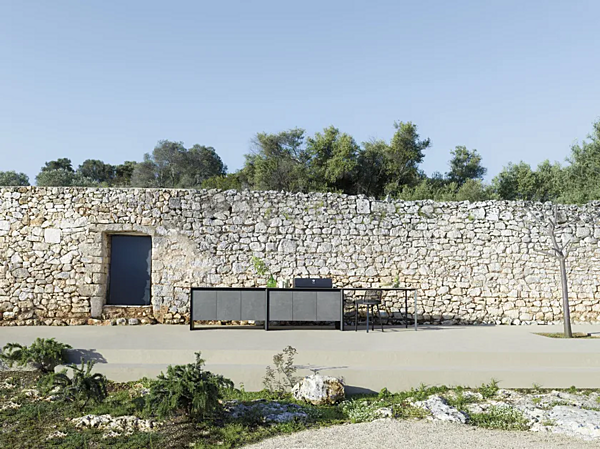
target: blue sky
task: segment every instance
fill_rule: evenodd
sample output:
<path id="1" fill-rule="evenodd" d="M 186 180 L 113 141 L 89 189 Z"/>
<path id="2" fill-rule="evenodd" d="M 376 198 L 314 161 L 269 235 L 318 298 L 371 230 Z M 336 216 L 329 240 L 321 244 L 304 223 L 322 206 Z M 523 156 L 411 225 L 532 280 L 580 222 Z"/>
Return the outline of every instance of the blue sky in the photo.
<path id="1" fill-rule="evenodd" d="M 66 1 L 0 0 L 0 170 L 21 170 L 33 179 L 45 161 L 67 156 L 77 165 L 89 157 L 112 163 L 140 159 L 161 139 L 183 141 L 187 147 L 197 143 L 215 147 L 230 169 L 239 169 L 255 132 L 276 132 L 299 126 L 311 134 L 331 124 L 353 135 L 357 141 L 392 137 L 394 120 L 416 122 L 421 136 L 433 140 L 422 167 L 428 172 L 447 170 L 450 150 L 459 144 L 480 150 L 490 178 L 509 162 L 523 160 L 535 165 L 545 159 L 563 161 L 575 141 L 585 138 L 600 115 L 600 1 L 533 1 L 301 1 Z"/>

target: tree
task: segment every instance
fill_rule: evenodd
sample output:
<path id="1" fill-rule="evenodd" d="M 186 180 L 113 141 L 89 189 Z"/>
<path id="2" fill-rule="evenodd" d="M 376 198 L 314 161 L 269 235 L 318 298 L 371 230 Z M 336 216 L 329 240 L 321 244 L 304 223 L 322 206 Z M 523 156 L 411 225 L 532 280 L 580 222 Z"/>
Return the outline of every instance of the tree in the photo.
<path id="1" fill-rule="evenodd" d="M 356 190 L 357 193 L 375 197 L 382 197 L 384 193 L 384 188 L 388 179 L 386 171 L 386 161 L 387 143 L 382 140 L 372 140 L 363 143 L 363 147 L 358 156 L 358 170 Z"/>
<path id="2" fill-rule="evenodd" d="M 27 175 L 23 173 L 18 173 L 14 171 L 0 171 L 0 186 L 29 186 L 29 179 Z"/>
<path id="3" fill-rule="evenodd" d="M 431 146 L 430 139 L 419 140 L 420 136 L 417 132 L 417 126 L 411 122 L 395 122 L 394 125 L 396 131 L 386 151 L 385 170 L 387 181 L 385 188 L 386 193 L 391 193 L 398 192 L 404 185 L 413 186 L 419 183 L 423 176 L 418 167 L 424 158 L 424 151 Z"/>
<path id="4" fill-rule="evenodd" d="M 107 186 L 111 185 L 113 180 L 115 177 L 115 167 L 102 161 L 93 159 L 87 159 L 77 168 L 77 174 L 84 178 L 86 178 L 97 184 L 101 184 Z"/>
<path id="5" fill-rule="evenodd" d="M 70 158 L 61 158 L 56 160 L 46 162 L 45 164 L 41 169 L 40 173 L 36 177 L 36 184 L 39 186 L 71 186 L 75 177 L 75 173 L 72 167 Z"/>
<path id="6" fill-rule="evenodd" d="M 546 160 L 538 165 L 537 170 L 532 170 L 530 166 L 523 162 L 516 164 L 510 163 L 496 176 L 492 182 L 494 189 L 500 198 L 506 200 L 549 201 L 555 201 L 565 194 L 565 173 L 563 168 L 557 163 L 553 164 Z"/>
<path id="7" fill-rule="evenodd" d="M 71 160 L 67 158 L 60 158 L 56 160 L 46 162 L 44 166 L 41 170 L 42 172 L 56 170 L 64 170 L 68 172 L 74 172 L 72 165 Z"/>
<path id="8" fill-rule="evenodd" d="M 309 188 L 307 172 L 307 165 L 309 157 L 303 146 L 304 140 L 304 130 L 296 128 L 276 134 L 258 133 L 253 142 L 254 148 L 252 153 L 246 156 L 245 166 L 242 170 L 250 184 L 251 188 L 259 190 L 282 190 L 292 192 L 307 192 Z"/>
<path id="9" fill-rule="evenodd" d="M 36 184 L 39 186 L 72 186 L 75 178 L 75 173 L 62 168 L 59 169 L 43 170 L 36 176 Z"/>
<path id="10" fill-rule="evenodd" d="M 535 188 L 536 182 L 535 175 L 529 164 L 521 162 L 517 164 L 510 163 L 494 178 L 493 183 L 495 189 L 501 199 L 508 200 L 532 200 L 535 194 Z"/>
<path id="11" fill-rule="evenodd" d="M 187 160 L 186 169 L 182 175 L 180 182 L 181 185 L 187 187 L 200 187 L 204 181 L 215 176 L 224 176 L 227 170 L 226 166 L 216 152 L 214 148 L 199 145 L 195 145 L 189 149 L 185 157 Z"/>
<path id="12" fill-rule="evenodd" d="M 483 177 L 487 171 L 487 169 L 481 165 L 481 157 L 476 150 L 469 151 L 465 146 L 456 146 L 454 150 L 451 151 L 452 157 L 450 161 L 450 170 L 447 175 L 447 177 L 450 182 L 454 182 L 461 186 L 468 180 L 484 179 Z"/>
<path id="13" fill-rule="evenodd" d="M 137 187 L 195 188 L 199 188 L 204 181 L 214 176 L 221 176 L 225 174 L 226 167 L 214 149 L 215 148 L 195 145 L 189 151 L 184 147 L 182 142 L 163 141 L 159 141 L 152 154 L 146 153 L 143 161 L 135 165 L 131 174 L 131 185 Z"/>
<path id="14" fill-rule="evenodd" d="M 570 164 L 565 171 L 565 184 L 560 200 L 571 203 L 584 203 L 593 200 L 600 199 L 600 120 L 593 124 L 593 130 L 592 134 L 588 135 L 588 141 L 584 140 L 581 145 L 576 144 L 571 147 L 571 155 L 567 160 Z"/>
<path id="15" fill-rule="evenodd" d="M 360 148 L 353 138 L 347 134 L 341 132 L 336 128 L 332 126 L 324 129 L 322 133 L 317 132 L 314 136 L 306 138 L 306 151 L 308 159 L 307 173 L 310 179 L 309 183 L 311 191 L 335 191 L 349 194 L 356 193 L 356 185 L 358 169 L 358 155 Z"/>
<path id="16" fill-rule="evenodd" d="M 202 184 L 202 188 L 207 189 L 234 190 L 241 190 L 244 188 L 248 188 L 248 184 L 241 175 L 241 171 L 220 176 L 214 176 L 205 180 Z"/>
<path id="17" fill-rule="evenodd" d="M 567 221 L 566 218 L 560 216 L 557 205 L 553 205 L 551 216 L 546 217 L 544 216 L 540 217 L 535 212 L 531 211 L 529 213 L 549 237 L 550 241 L 549 250 L 534 249 L 539 253 L 559 261 L 562 291 L 562 300 L 564 327 L 564 334 L 565 338 L 572 338 L 572 334 L 568 290 L 568 282 L 566 268 L 566 261 L 573 243 L 575 239 L 571 238 L 565 243 L 559 243 L 559 239 L 561 239 L 563 230 Z"/>
<path id="18" fill-rule="evenodd" d="M 124 163 L 116 166 L 115 169 L 115 176 L 112 183 L 113 186 L 125 187 L 131 185 L 131 179 L 132 175 L 137 163 L 133 161 L 125 161 Z"/>

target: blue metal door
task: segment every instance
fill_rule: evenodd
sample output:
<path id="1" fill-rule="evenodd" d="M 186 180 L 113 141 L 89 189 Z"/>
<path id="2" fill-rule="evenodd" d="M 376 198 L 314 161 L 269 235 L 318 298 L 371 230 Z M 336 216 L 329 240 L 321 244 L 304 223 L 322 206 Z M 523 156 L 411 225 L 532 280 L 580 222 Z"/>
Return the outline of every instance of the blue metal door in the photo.
<path id="1" fill-rule="evenodd" d="M 111 240 L 110 270 L 109 277 L 109 293 L 106 304 L 113 305 L 150 305 L 151 269 L 151 236 L 112 235 Z"/>

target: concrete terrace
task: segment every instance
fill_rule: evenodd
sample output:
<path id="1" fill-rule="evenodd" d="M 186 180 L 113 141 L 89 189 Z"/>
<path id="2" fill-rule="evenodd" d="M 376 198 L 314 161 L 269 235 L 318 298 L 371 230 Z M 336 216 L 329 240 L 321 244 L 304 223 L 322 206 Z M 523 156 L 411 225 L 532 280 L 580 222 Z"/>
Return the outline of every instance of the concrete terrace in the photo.
<path id="1" fill-rule="evenodd" d="M 171 364 L 181 364 L 193 361 L 195 351 L 201 351 L 209 370 L 230 377 L 238 386 L 242 382 L 247 390 L 261 390 L 266 365 L 272 364 L 272 356 L 290 344 L 298 350 L 296 364 L 305 366 L 298 374 L 308 374 L 311 367 L 322 368 L 321 373 L 344 378 L 351 391 L 378 390 L 384 387 L 394 391 L 426 384 L 465 385 L 474 386 L 497 378 L 503 387 L 528 388 L 535 383 L 547 388 L 564 388 L 574 385 L 580 388 L 600 388 L 600 338 L 565 340 L 537 336 L 534 332 L 561 332 L 563 326 L 423 326 L 416 331 L 402 327 L 367 333 L 363 330 L 342 332 L 327 328 L 281 328 L 267 332 L 258 328 L 205 328 L 190 333 L 188 326 L 156 325 L 140 326 L 0 327 L 0 346 L 10 342 L 29 344 L 37 337 L 52 337 L 72 345 L 71 361 L 79 361 L 80 355 L 97 360 L 96 369 L 114 380 L 122 381 L 155 376 Z M 600 325 L 574 325 L 574 331 L 600 334 Z"/>

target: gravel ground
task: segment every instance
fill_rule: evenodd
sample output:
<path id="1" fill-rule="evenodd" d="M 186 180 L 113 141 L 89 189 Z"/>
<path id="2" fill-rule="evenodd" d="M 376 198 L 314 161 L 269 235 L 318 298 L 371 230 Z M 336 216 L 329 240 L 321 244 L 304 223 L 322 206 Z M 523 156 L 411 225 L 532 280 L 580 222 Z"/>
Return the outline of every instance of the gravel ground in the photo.
<path id="1" fill-rule="evenodd" d="M 380 448 L 392 449 L 411 447 L 417 449 L 432 449 L 451 448 L 455 449 L 480 447 L 488 449 L 503 448 L 517 448 L 521 449 L 536 448 L 552 449 L 553 448 L 586 449 L 599 447 L 598 441 L 590 442 L 547 433 L 521 432 L 482 429 L 464 425 L 440 422 L 384 420 L 379 420 L 369 423 L 351 424 L 322 428 L 274 438 L 246 447 L 257 449 L 311 449 L 315 448 L 340 449 L 361 448 L 359 449 Z"/>

